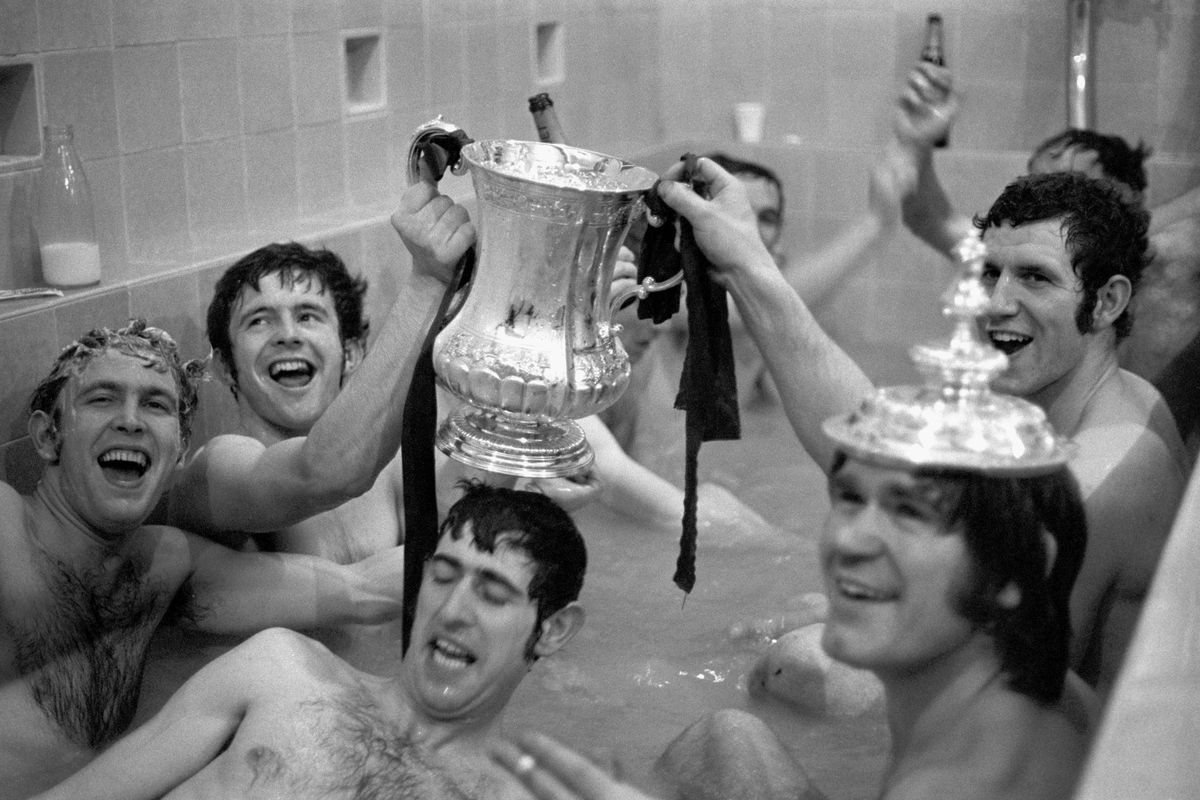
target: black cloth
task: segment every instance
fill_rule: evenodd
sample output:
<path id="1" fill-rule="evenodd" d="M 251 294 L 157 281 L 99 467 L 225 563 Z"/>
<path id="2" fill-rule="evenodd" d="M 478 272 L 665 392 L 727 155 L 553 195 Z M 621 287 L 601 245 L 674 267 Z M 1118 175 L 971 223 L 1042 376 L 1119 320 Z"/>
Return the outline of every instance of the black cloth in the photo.
<path id="1" fill-rule="evenodd" d="M 675 408 L 684 410 L 686 437 L 684 503 L 680 549 L 673 581 L 685 592 L 690 592 L 695 584 L 697 485 L 698 452 L 703 441 L 740 439 L 740 418 L 726 290 L 709 278 L 710 264 L 696 243 L 690 221 L 677 215 L 657 197 L 657 184 L 651 189 L 647 201 L 651 212 L 665 220 L 663 226 L 647 230 L 639 258 L 639 280 L 648 275 L 664 280 L 682 269 L 687 286 L 688 340 Z M 651 295 L 640 304 L 639 317 L 662 322 L 678 310 L 679 296 L 675 289 Z M 696 178 L 695 155 L 684 155 L 685 170 L 682 178 L 704 196 L 708 187 Z M 675 219 L 679 221 L 679 250 L 675 248 Z"/>
<path id="2" fill-rule="evenodd" d="M 437 547 L 439 517 L 436 492 L 435 447 L 434 442 L 437 423 L 437 401 L 432 356 L 434 340 L 446 321 L 446 315 L 456 293 L 468 282 L 473 271 L 475 252 L 472 247 L 459 263 L 456 276 L 448 286 L 433 323 L 424 340 L 405 401 L 402 423 L 401 455 L 402 463 L 405 541 L 402 619 L 402 655 L 408 649 L 424 564 Z M 458 161 L 461 149 L 472 141 L 461 130 L 434 136 L 417 148 L 418 155 L 439 180 L 448 167 Z"/>

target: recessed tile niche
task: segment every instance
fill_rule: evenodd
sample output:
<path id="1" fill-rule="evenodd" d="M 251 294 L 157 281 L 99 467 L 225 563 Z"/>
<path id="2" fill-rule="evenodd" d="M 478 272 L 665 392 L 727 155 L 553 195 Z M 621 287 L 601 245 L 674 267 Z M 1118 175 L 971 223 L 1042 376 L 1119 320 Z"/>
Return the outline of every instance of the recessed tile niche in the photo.
<path id="1" fill-rule="evenodd" d="M 38 116 L 36 77 L 34 66 L 31 62 L 0 62 L 0 173 L 29 168 L 35 165 L 41 153 L 41 140 Z"/>
<path id="2" fill-rule="evenodd" d="M 342 32 L 343 49 L 344 109 L 348 114 L 364 113 L 383 109 L 386 105 L 385 65 L 384 40 L 379 30 L 360 30 Z"/>

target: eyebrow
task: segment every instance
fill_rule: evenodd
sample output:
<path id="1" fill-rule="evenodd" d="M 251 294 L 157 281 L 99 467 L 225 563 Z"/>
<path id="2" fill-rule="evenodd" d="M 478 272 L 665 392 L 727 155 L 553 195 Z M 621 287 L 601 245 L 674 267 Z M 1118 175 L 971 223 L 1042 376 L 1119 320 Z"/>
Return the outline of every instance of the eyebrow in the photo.
<path id="1" fill-rule="evenodd" d="M 178 399 L 175 393 L 160 386 L 149 384 L 138 384 L 130 385 L 106 379 L 81 384 L 78 391 L 78 396 L 86 396 L 98 392 L 110 392 L 121 393 L 131 390 L 140 396 L 168 398 L 172 403 L 176 403 Z"/>

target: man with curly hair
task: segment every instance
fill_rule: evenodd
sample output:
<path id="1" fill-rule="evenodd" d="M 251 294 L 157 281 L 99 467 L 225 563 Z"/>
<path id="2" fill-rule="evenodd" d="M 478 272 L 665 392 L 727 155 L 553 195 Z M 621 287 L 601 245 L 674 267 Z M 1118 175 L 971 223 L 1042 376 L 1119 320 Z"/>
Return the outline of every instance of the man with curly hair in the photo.
<path id="1" fill-rule="evenodd" d="M 400 616 L 402 599 L 396 576 L 402 572 L 402 552 L 398 547 L 348 567 L 310 556 L 240 553 L 170 526 L 146 524 L 185 453 L 195 406 L 199 364 L 181 361 L 175 342 L 163 331 L 136 320 L 121 329 L 96 328 L 66 347 L 32 395 L 28 434 L 46 467 L 32 495 L 24 496 L 0 482 L 0 719 L 0 782 L 7 798 L 23 798 L 60 780 L 83 765 L 129 726 L 137 707 L 150 636 L 165 619 L 210 632 L 245 635 L 273 625 L 302 628 L 328 623 L 375 623 Z"/>

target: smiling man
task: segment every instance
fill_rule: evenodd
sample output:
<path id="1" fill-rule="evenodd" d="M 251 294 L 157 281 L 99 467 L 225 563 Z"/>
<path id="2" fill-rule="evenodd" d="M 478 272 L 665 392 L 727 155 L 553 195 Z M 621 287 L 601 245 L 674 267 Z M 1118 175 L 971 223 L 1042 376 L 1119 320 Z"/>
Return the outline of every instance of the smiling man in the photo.
<path id="1" fill-rule="evenodd" d="M 266 631 L 215 660 L 190 679 L 155 717 L 120 741 L 80 773 L 39 798 L 63 799 L 190 797 L 287 797 L 293 800 L 375 797 L 488 798 L 528 797 L 517 781 L 487 756 L 500 733 L 505 705 L 535 661 L 564 647 L 583 623 L 583 609 L 576 603 L 587 565 L 583 540 L 569 516 L 544 495 L 476 484 L 470 485 L 443 522 L 439 543 L 425 568 L 410 645 L 399 677 L 383 678 L 358 671 L 314 641 L 288 631 Z"/>
<path id="2" fill-rule="evenodd" d="M 830 605 L 821 644 L 830 657 L 876 674 L 884 687 L 890 748 L 878 795 L 881 800 L 1055 800 L 1072 796 L 1098 718 L 1092 692 L 1069 672 L 1070 594 L 1087 542 L 1084 508 L 1060 441 L 1046 448 L 1035 408 L 1022 400 L 1005 407 L 1008 416 L 997 413 L 994 398 L 966 398 L 948 415 L 939 393 L 929 392 L 919 410 L 926 427 L 888 415 L 897 410 L 883 390 L 853 413 L 829 420 L 824 428 L 835 453 L 828 482 L 830 508 L 819 544 L 820 565 Z M 825 800 L 794 757 L 798 742 L 785 747 L 764 722 L 746 711 L 727 709 L 704 716 L 673 741 L 657 764 L 653 791 L 673 800 L 723 800 L 733 798 Z M 584 758 L 545 736 L 525 733 L 515 745 L 501 742 L 493 755 L 540 800 L 647 800 L 647 795 L 614 780 Z M 913 409 L 915 393 L 891 395 Z M 988 446 L 963 434 L 983 430 Z M 940 415 L 945 427 L 928 423 Z"/>
<path id="3" fill-rule="evenodd" d="M 1129 328 L 1128 306 L 1146 261 L 1147 215 L 1109 183 L 1072 172 L 1025 176 L 1009 185 L 988 212 L 975 220 L 988 251 L 984 278 L 991 300 L 981 322 L 982 332 L 1009 356 L 1009 368 L 992 383 L 997 390 L 1025 397 L 1041 407 L 1056 430 L 1072 439 L 1077 448 L 1070 465 L 1085 498 L 1091 543 L 1072 597 L 1073 668 L 1105 697 L 1116 677 L 1185 486 L 1187 458 L 1170 413 L 1158 392 L 1147 381 L 1119 368 L 1116 345 Z M 824 332 L 797 293 L 782 279 L 760 237 L 739 181 L 703 158 L 700 163 L 713 195 L 709 201 L 678 184 L 664 182 L 663 199 L 691 220 L 698 242 L 714 266 L 715 278 L 729 289 L 774 378 L 790 422 L 809 454 L 828 471 L 833 463 L 833 446 L 820 430 L 824 418 L 851 410 L 873 385 L 861 368 Z"/>
<path id="4" fill-rule="evenodd" d="M 229 268 L 217 282 L 206 320 L 214 373 L 230 388 L 237 405 L 237 429 L 207 441 L 185 465 L 170 495 L 170 522 L 232 547 L 310 554 L 344 565 L 403 543 L 403 487 L 399 451 L 403 405 L 421 343 L 432 321 L 451 271 L 419 261 L 401 284 L 369 357 L 366 353 L 369 324 L 364 312 L 365 280 L 351 275 L 336 253 L 292 243 L 274 243 L 250 253 Z M 389 644 L 401 627 L 399 620 L 383 625 L 333 627 L 314 633 L 337 652 L 364 669 L 387 670 Z M 444 221 L 454 233 L 465 220 Z"/>
<path id="5" fill-rule="evenodd" d="M 400 616 L 402 596 L 394 576 L 402 573 L 403 553 L 397 546 L 348 567 L 310 556 L 237 552 L 172 527 L 146 524 L 185 452 L 196 401 L 197 364 L 181 361 L 175 344 L 165 332 L 136 321 L 121 329 L 95 329 L 65 348 L 30 400 L 29 434 L 46 467 L 32 496 L 25 497 L 0 482 L 0 753 L 0 784 L 5 798 L 22 798 L 71 774 L 129 727 L 138 704 L 150 637 L 163 620 L 214 633 L 245 635 L 273 626 L 305 628 L 324 624 L 379 623 Z"/>

